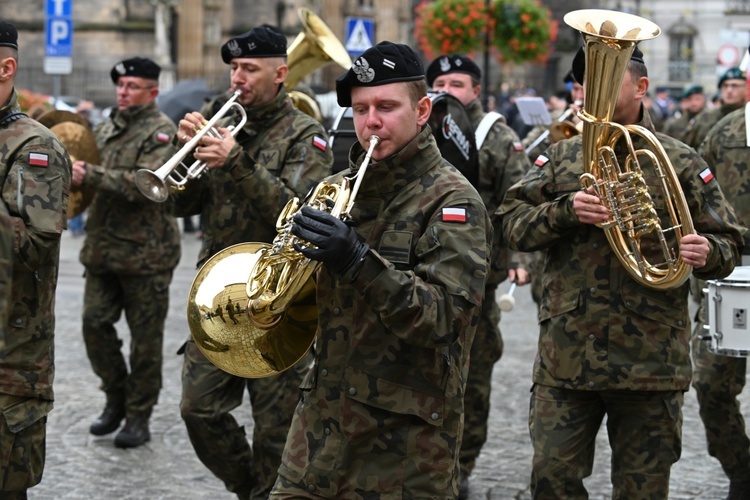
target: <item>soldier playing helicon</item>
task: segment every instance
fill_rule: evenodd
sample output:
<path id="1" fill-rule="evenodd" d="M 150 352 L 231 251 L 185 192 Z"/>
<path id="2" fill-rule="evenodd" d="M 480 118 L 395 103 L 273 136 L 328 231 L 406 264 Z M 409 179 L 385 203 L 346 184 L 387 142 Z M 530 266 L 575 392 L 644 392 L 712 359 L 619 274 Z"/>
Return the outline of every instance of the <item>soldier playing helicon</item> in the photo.
<path id="1" fill-rule="evenodd" d="M 127 422 L 114 439 L 117 447 L 136 447 L 150 440 L 149 420 L 161 389 L 162 351 L 165 319 L 167 314 L 172 273 L 180 258 L 179 230 L 175 219 L 169 214 L 166 206 L 150 201 L 141 194 L 135 182 L 136 172 L 141 169 L 157 170 L 171 150 L 170 142 L 175 130 L 174 123 L 156 107 L 160 67 L 150 59 L 135 57 L 118 62 L 110 72 L 111 81 L 116 85 L 117 107 L 106 121 L 96 127 L 94 131 L 101 158 L 100 166 L 76 160 L 73 166 L 73 184 L 92 187 L 96 190 L 86 223 L 86 237 L 79 257 L 86 269 L 83 318 L 83 335 L 92 369 L 99 376 L 106 399 L 104 411 L 89 427 L 93 435 L 105 435 L 117 430 L 124 418 Z M 121 351 L 122 342 L 114 326 L 124 310 L 130 332 L 130 355 L 127 363 Z"/>
<path id="2" fill-rule="evenodd" d="M 18 65 L 17 30 L 12 23 L 0 19 L 0 204 L 0 306 L 0 421 L 0 499 L 26 499 L 27 489 L 41 482 L 45 461 L 46 421 L 53 406 L 54 347 L 55 317 L 54 312 L 61 234 L 66 226 L 67 203 L 70 185 L 70 160 L 64 146 L 48 129 L 21 112 L 14 83 Z M 9 239 L 13 253 L 7 255 Z"/>
<path id="3" fill-rule="evenodd" d="M 247 113 L 247 122 L 234 139 L 225 127 L 238 121 L 237 117 L 228 117 L 219 123 L 224 138 L 204 137 L 192 158 L 206 162 L 211 169 L 198 179 L 188 183 L 184 191 L 172 194 L 177 214 L 183 216 L 200 214 L 204 233 L 198 264 L 231 245 L 243 242 L 271 242 L 277 234 L 275 222 L 283 207 L 294 197 L 302 198 L 321 179 L 331 172 L 332 158 L 325 131 L 319 123 L 294 107 L 283 85 L 289 69 L 286 63 L 287 40 L 277 28 L 264 25 L 226 41 L 221 50 L 222 60 L 229 65 L 232 88 L 241 92 L 238 101 Z M 288 429 L 299 395 L 298 387 L 309 364 L 302 362 L 281 374 L 259 379 L 246 379 L 225 372 L 210 363 L 192 339 L 186 343 L 182 379 L 181 413 L 193 446 L 200 460 L 240 498 L 266 498 L 275 479 Z M 240 405 L 246 389 L 250 396 L 254 425 L 251 449 L 243 428 L 230 412 Z M 204 117 L 196 111 L 180 121 L 179 140 L 187 143 L 202 126 Z M 231 328 L 239 313 L 228 304 L 220 304 L 215 313 Z"/>
<path id="4" fill-rule="evenodd" d="M 540 310 L 540 334 L 534 368 L 529 424 L 534 451 L 531 484 L 533 498 L 586 498 L 583 479 L 592 473 L 596 437 L 605 415 L 612 453 L 613 498 L 668 498 L 670 469 L 680 456 L 683 393 L 689 388 L 691 373 L 687 297 L 689 285 L 685 283 L 675 288 L 659 289 L 640 285 L 623 266 L 611 248 L 604 230 L 595 225 L 613 217 L 591 187 L 580 189 L 585 144 L 580 135 L 552 146 L 540 157 L 524 180 L 510 189 L 498 213 L 508 245 L 518 250 L 546 249 Z M 696 234 L 684 234 L 679 242 L 679 255 L 695 274 L 704 278 L 720 278 L 730 273 L 739 257 L 737 246 L 742 244 L 741 228 L 715 180 L 702 174 L 708 168 L 694 150 L 660 133 L 659 139 L 670 159 L 692 215 Z M 642 102 L 649 84 L 641 52 L 636 48 L 627 66 L 611 120 L 622 125 L 637 124 L 654 131 Z M 641 240 L 643 255 L 662 254 L 651 240 Z M 624 165 L 628 150 L 621 142 L 613 147 L 620 165 Z M 649 149 L 642 136 L 632 135 L 635 148 Z M 578 81 L 583 81 L 583 58 L 575 65 Z M 674 233 L 665 233 L 671 247 L 678 247 Z M 591 89 L 598 82 L 585 82 L 587 100 Z M 654 171 L 643 156 L 644 172 Z"/>
<path id="5" fill-rule="evenodd" d="M 294 414 L 272 498 L 455 498 L 458 494 L 458 455 L 462 434 L 464 393 L 468 369 L 469 350 L 479 318 L 489 264 L 491 231 L 483 200 L 461 173 L 442 158 L 428 125 L 432 104 L 426 93 L 425 71 L 416 53 L 406 45 L 382 42 L 364 52 L 336 83 L 338 105 L 352 108 L 357 140 L 349 152 L 350 167 L 327 180 L 334 183 L 358 173 L 373 135 L 382 140 L 375 148 L 347 222 L 306 205 L 295 215 L 291 233 L 315 246 L 298 248 L 306 257 L 324 263 L 317 275 L 318 330 L 315 345 L 316 362 L 302 385 L 302 399 Z"/>
<path id="6" fill-rule="evenodd" d="M 478 153 L 478 180 L 474 186 L 482 198 L 489 214 L 494 212 L 500 204 L 508 188 L 521 179 L 531 167 L 520 140 L 500 115 L 489 116 L 484 111 L 479 97 L 481 93 L 481 72 L 478 66 L 466 56 L 455 54 L 437 58 L 428 67 L 426 73 L 428 86 L 439 92 L 448 92 L 459 100 L 466 108 L 474 130 L 481 130 L 483 140 Z M 500 310 L 495 297 L 498 285 L 506 279 L 519 285 L 529 283 L 529 275 L 522 265 L 528 259 L 525 255 L 510 251 L 501 243 L 499 230 L 493 235 L 492 264 L 484 292 L 485 298 L 471 351 L 469 375 L 464 399 L 465 417 L 463 437 L 460 455 L 461 481 L 459 497 L 464 499 L 468 494 L 468 478 L 474 468 L 475 462 L 487 438 L 487 420 L 490 409 L 490 395 L 493 366 L 502 356 L 503 342 L 499 326 Z"/>

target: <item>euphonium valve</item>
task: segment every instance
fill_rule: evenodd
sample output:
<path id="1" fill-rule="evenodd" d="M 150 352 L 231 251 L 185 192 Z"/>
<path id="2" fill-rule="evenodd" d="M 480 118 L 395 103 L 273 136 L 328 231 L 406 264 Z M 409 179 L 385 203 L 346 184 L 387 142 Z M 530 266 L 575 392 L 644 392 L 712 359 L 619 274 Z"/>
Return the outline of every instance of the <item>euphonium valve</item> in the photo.
<path id="1" fill-rule="evenodd" d="M 210 258 L 199 271 L 191 287 L 188 302 L 188 323 L 194 341 L 210 362 L 225 371 L 245 378 L 260 378 L 277 374 L 293 366 L 306 354 L 313 342 L 317 326 L 317 313 L 313 276 L 322 264 L 307 258 L 294 248 L 295 243 L 306 244 L 291 233 L 293 219 L 298 210 L 305 205 L 328 212 L 341 219 L 348 217 L 371 156 L 380 139 L 374 135 L 370 140 L 370 147 L 354 179 L 345 177 L 339 182 L 320 182 L 302 204 L 297 197 L 289 201 L 277 219 L 277 234 L 272 243 L 242 243 L 226 248 Z"/>
<path id="2" fill-rule="evenodd" d="M 611 121 L 629 61 L 637 43 L 658 36 L 661 30 L 657 25 L 641 17 L 614 11 L 590 9 L 570 12 L 564 16 L 565 22 L 582 33 L 585 42 L 584 107 L 578 114 L 583 122 L 582 134 L 584 173 L 580 178 L 583 189 L 592 187 L 611 215 L 610 220 L 597 225 L 603 229 L 613 251 L 630 275 L 642 285 L 656 289 L 676 288 L 686 281 L 693 269 L 679 257 L 678 245 L 682 236 L 693 232 L 692 218 L 676 173 L 662 145 L 651 131 L 638 125 L 622 125 Z M 619 162 L 614 152 L 625 148 L 624 162 Z M 634 144 L 634 139 L 644 146 L 639 149 Z"/>

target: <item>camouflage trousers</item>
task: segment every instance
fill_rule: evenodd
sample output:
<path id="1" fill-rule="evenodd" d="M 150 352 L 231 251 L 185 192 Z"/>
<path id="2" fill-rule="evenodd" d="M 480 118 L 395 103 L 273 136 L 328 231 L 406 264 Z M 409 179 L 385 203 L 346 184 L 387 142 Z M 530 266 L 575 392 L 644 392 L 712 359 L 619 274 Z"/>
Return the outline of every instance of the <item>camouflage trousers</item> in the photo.
<path id="1" fill-rule="evenodd" d="M 187 342 L 182 374 L 182 395 L 180 409 L 190 440 L 199 459 L 216 476 L 223 481 L 228 490 L 237 494 L 239 498 L 267 498 L 276 478 L 288 432 L 299 397 L 299 386 L 310 365 L 310 353 L 293 367 L 275 376 L 258 379 L 246 379 L 229 374 L 211 364 L 191 339 Z M 230 412 L 241 405 L 245 389 L 249 394 L 254 424 L 251 449 L 246 436 L 244 426 L 240 426 Z"/>
<path id="2" fill-rule="evenodd" d="M 582 480 L 592 474 L 596 437 L 605 415 L 607 416 L 607 430 L 612 453 L 613 500 L 647 499 L 662 500 L 668 497 L 671 466 L 680 458 L 682 443 L 682 415 L 683 393 L 678 391 L 651 392 L 631 391 L 595 391 L 571 390 L 535 385 L 532 392 L 530 404 L 529 428 L 534 451 L 531 480 L 531 490 L 534 499 L 587 499 L 588 495 Z"/>
<path id="3" fill-rule="evenodd" d="M 746 382 L 746 359 L 713 354 L 708 348 L 710 342 L 701 338 L 709 332 L 703 328 L 706 323 L 705 296 L 696 317 L 692 340 L 693 375 L 692 384 L 695 390 L 699 404 L 699 413 L 704 425 L 708 447 L 708 453 L 719 461 L 725 473 L 731 481 L 740 481 L 750 479 L 750 441 L 737 397 L 742 391 Z"/>
<path id="4" fill-rule="evenodd" d="M 501 313 L 495 298 L 496 287 L 485 290 L 485 298 L 471 349 L 469 371 L 464 398 L 464 426 L 462 443 L 459 455 L 459 462 L 462 475 L 469 476 L 475 465 L 476 460 L 487 438 L 487 422 L 490 410 L 490 400 L 493 366 L 501 358 L 503 350 L 503 343 L 499 325 Z"/>
<path id="5" fill-rule="evenodd" d="M 38 484 L 41 480 L 45 463 L 46 447 L 46 428 L 47 414 L 52 408 L 52 402 L 19 396 L 0 394 L 0 499 L 27 499 L 26 490 Z"/>
<path id="6" fill-rule="evenodd" d="M 140 276 L 128 275 L 86 273 L 83 319 L 83 334 L 88 356 L 94 371 L 101 379 L 101 389 L 105 392 L 108 404 L 125 405 L 128 418 L 136 416 L 148 418 L 157 402 L 162 383 L 161 373 L 164 326 L 169 304 L 169 287 L 172 276 L 171 272 Z M 122 343 L 114 326 L 124 310 L 131 336 L 129 361 L 130 373 L 121 349 Z"/>

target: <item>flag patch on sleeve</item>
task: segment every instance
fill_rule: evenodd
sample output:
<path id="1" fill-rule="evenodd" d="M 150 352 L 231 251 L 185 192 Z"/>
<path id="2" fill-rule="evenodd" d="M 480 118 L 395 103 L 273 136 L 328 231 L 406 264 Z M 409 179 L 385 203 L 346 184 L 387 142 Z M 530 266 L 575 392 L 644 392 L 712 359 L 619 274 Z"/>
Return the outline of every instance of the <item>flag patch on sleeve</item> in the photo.
<path id="1" fill-rule="evenodd" d="M 170 136 L 167 134 L 163 132 L 159 132 L 158 134 L 157 132 L 156 138 L 158 141 L 166 143 L 170 141 Z"/>
<path id="2" fill-rule="evenodd" d="M 714 177 L 712 172 L 711 172 L 710 168 L 706 168 L 699 174 L 704 183 L 705 184 L 709 183 Z"/>
<path id="3" fill-rule="evenodd" d="M 540 167 L 544 166 L 545 164 L 549 162 L 549 158 L 543 155 L 541 155 L 535 160 L 534 164 L 535 166 Z"/>
<path id="4" fill-rule="evenodd" d="M 524 148 L 523 147 L 522 143 L 518 141 L 514 141 L 513 144 L 513 149 L 516 151 L 523 151 Z"/>
<path id="5" fill-rule="evenodd" d="M 326 140 L 319 136 L 314 136 L 312 141 L 313 145 L 322 151 L 326 151 L 327 147 L 327 142 Z"/>
<path id="6" fill-rule="evenodd" d="M 33 153 L 33 152 L 29 154 L 29 164 L 34 166 L 47 167 L 49 160 L 47 154 L 39 153 Z"/>
<path id="7" fill-rule="evenodd" d="M 464 208 L 447 207 L 442 209 L 442 222 L 458 222 L 462 223 L 466 222 L 467 218 L 466 211 Z"/>

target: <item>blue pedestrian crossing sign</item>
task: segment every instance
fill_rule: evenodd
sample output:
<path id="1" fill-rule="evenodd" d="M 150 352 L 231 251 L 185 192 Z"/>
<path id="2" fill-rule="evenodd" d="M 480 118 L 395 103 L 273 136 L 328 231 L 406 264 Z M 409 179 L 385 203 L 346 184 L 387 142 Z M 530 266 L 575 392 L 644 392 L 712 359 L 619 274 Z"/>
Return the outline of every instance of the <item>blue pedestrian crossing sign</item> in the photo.
<path id="1" fill-rule="evenodd" d="M 345 48 L 349 54 L 354 57 L 358 57 L 369 48 L 373 46 L 375 25 L 374 20 L 370 18 L 362 18 L 348 17 L 346 20 L 346 35 Z"/>

